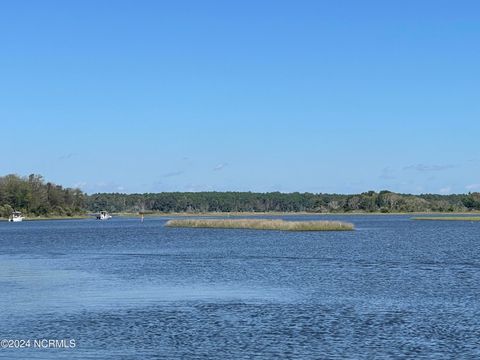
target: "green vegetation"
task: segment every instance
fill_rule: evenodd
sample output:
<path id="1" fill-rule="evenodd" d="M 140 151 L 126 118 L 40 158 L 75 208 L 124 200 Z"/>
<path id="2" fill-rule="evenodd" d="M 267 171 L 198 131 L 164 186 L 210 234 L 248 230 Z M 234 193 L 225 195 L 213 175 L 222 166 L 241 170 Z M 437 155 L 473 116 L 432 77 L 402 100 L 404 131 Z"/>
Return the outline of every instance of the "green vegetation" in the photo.
<path id="1" fill-rule="evenodd" d="M 339 231 L 354 230 L 354 225 L 350 223 L 335 221 L 291 221 L 264 219 L 179 219 L 177 220 L 169 220 L 165 226 L 171 227 L 206 228 L 250 229 L 265 230 L 299 231 Z"/>
<path id="2" fill-rule="evenodd" d="M 136 213 L 140 212 L 169 213 L 270 213 L 274 212 L 281 213 L 297 212 L 314 213 L 394 213 L 464 212 L 480 211 L 480 193 L 476 193 L 453 195 L 443 195 L 425 194 L 421 195 L 399 194 L 387 191 L 376 192 L 371 191 L 360 194 L 349 195 L 331 194 L 296 193 L 281 193 L 277 192 L 265 193 L 239 192 L 177 192 L 134 194 L 106 193 L 93 194 L 86 197 L 86 208 L 91 211 L 99 211 L 104 209 L 110 212 Z"/>
<path id="3" fill-rule="evenodd" d="M 13 210 L 22 211 L 27 217 L 71 217 L 104 210 L 114 213 L 137 214 L 141 212 L 147 214 L 217 214 L 221 214 L 302 213 L 429 213 L 435 212 L 456 213 L 480 212 L 480 193 L 449 195 L 424 194 L 420 195 L 401 194 L 385 191 L 346 195 L 337 194 L 287 193 L 274 192 L 266 193 L 240 192 L 174 192 L 135 194 L 103 193 L 87 195 L 78 189 L 66 188 L 44 180 L 42 176 L 33 174 L 27 177 L 12 175 L 0 177 L 0 217 L 7 218 Z"/>
<path id="4" fill-rule="evenodd" d="M 85 195 L 78 189 L 63 188 L 63 187 L 43 180 L 42 176 L 33 174 L 27 177 L 20 177 L 16 175 L 8 175 L 0 178 L 0 217 L 7 218 L 10 216 L 13 210 L 20 211 L 28 216 L 38 217 L 61 216 L 59 217 L 80 215 L 85 213 Z"/>
<path id="5" fill-rule="evenodd" d="M 470 216 L 440 216 L 438 217 L 413 217 L 412 220 L 422 220 L 441 221 L 480 221 L 480 216 L 474 217 Z"/>

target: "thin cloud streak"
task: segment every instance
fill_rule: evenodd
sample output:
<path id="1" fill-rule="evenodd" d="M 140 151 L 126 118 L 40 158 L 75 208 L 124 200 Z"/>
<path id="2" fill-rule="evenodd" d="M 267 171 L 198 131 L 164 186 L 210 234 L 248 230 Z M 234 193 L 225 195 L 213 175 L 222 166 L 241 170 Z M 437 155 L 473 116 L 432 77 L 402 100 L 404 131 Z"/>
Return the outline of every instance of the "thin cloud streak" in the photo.
<path id="1" fill-rule="evenodd" d="M 396 176 L 394 176 L 394 170 L 388 167 L 386 167 L 382 169 L 382 172 L 380 176 L 378 177 L 381 179 L 388 180 L 392 180 L 396 178 Z"/>
<path id="2" fill-rule="evenodd" d="M 178 170 L 180 171 L 177 171 L 166 173 L 162 176 L 166 178 L 171 177 L 179 176 L 185 173 L 183 172 L 185 171 Z"/>
<path id="3" fill-rule="evenodd" d="M 421 172 L 431 172 L 442 171 L 454 168 L 456 166 L 452 165 L 432 165 L 420 164 L 416 164 L 414 165 L 410 165 L 403 168 L 405 170 L 411 170 Z"/>
<path id="4" fill-rule="evenodd" d="M 219 164 L 213 168 L 213 171 L 220 171 L 224 169 L 228 164 L 229 163 L 221 163 Z"/>
<path id="5" fill-rule="evenodd" d="M 58 160 L 67 160 L 72 158 L 73 157 L 77 156 L 77 154 L 72 152 L 70 153 L 69 153 L 62 155 L 58 157 Z"/>

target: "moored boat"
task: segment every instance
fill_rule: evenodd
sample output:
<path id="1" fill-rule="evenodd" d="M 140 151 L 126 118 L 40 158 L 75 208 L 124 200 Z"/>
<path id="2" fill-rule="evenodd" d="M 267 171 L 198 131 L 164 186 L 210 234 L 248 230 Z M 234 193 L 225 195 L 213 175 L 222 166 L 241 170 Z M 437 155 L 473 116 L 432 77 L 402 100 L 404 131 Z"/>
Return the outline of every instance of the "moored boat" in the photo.
<path id="1" fill-rule="evenodd" d="M 96 215 L 96 219 L 99 220 L 107 220 L 113 217 L 106 211 L 100 211 L 100 213 Z"/>
<path id="2" fill-rule="evenodd" d="M 11 216 L 9 217 L 8 221 L 11 222 L 19 222 L 23 221 L 24 218 L 21 212 L 17 211 L 13 211 Z"/>

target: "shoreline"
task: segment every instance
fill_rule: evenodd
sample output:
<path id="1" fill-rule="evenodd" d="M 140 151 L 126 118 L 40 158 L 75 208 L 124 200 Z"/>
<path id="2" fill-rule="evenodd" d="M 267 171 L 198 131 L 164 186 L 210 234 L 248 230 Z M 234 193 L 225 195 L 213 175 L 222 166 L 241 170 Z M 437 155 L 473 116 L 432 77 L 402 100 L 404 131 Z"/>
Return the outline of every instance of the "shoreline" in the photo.
<path id="1" fill-rule="evenodd" d="M 454 217 L 450 216 L 432 216 L 416 217 L 412 217 L 411 220 L 418 221 L 469 221 L 476 222 L 480 221 L 480 216 L 476 215 L 478 216 L 458 216 Z"/>
<path id="2" fill-rule="evenodd" d="M 438 216 L 443 215 L 453 216 L 451 215 L 465 215 L 480 216 L 480 211 L 478 212 L 401 212 L 394 212 L 390 213 L 378 212 L 333 212 L 325 213 L 303 212 L 204 212 L 190 213 L 174 212 L 168 213 L 164 212 L 144 213 L 144 217 L 188 217 L 205 216 L 214 217 L 218 216 L 225 217 L 260 216 L 386 216 L 393 215 L 397 216 L 436 215 Z M 138 217 L 142 214 L 136 213 L 121 212 L 119 213 L 112 213 L 112 215 L 122 217 Z"/>
<path id="3" fill-rule="evenodd" d="M 91 216 L 83 215 L 76 215 L 72 216 L 43 216 L 33 217 L 25 216 L 23 220 L 24 221 L 35 221 L 56 220 L 79 220 L 92 218 Z M 0 216 L 0 221 L 8 221 L 8 218 L 1 218 Z"/>
<path id="4" fill-rule="evenodd" d="M 207 212 L 187 213 L 171 212 L 173 213 L 160 212 L 144 213 L 144 218 L 153 217 L 241 217 L 250 216 L 254 217 L 265 216 L 318 216 L 322 217 L 339 216 L 412 216 L 411 220 L 461 220 L 462 218 L 455 218 L 455 216 L 474 217 L 480 217 L 480 211 L 475 212 L 394 212 L 390 213 L 376 212 L 337 212 L 323 213 L 301 212 Z M 95 219 L 94 215 L 79 215 L 69 216 L 53 215 L 51 216 L 38 216 L 32 217 L 26 216 L 23 221 L 65 220 L 78 220 Z M 111 213 L 114 217 L 133 218 L 140 218 L 141 214 L 137 212 L 121 212 L 119 213 Z M 6 221 L 9 219 L 0 217 L 0 221 Z M 419 219 L 418 216 L 426 216 Z M 470 220 L 470 218 L 464 219 L 465 220 Z M 426 215 L 433 215 L 431 217 Z"/>

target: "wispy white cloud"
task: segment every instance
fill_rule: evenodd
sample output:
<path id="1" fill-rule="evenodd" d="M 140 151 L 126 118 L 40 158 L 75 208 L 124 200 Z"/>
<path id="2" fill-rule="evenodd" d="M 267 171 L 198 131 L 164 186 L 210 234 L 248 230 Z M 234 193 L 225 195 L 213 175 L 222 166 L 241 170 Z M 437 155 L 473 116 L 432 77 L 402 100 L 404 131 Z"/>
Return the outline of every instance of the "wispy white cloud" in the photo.
<path id="1" fill-rule="evenodd" d="M 473 191 L 480 190 L 480 184 L 470 184 L 466 186 L 465 185 L 465 189 L 469 191 Z"/>
<path id="2" fill-rule="evenodd" d="M 81 181 L 78 182 L 73 185 L 73 189 L 74 188 L 84 189 L 87 185 L 87 182 Z"/>
<path id="3" fill-rule="evenodd" d="M 94 183 L 80 182 L 76 184 L 80 185 L 78 187 L 89 194 L 95 193 L 112 192 L 125 192 L 126 190 L 125 186 L 122 185 L 114 182 L 102 181 Z"/>
<path id="4" fill-rule="evenodd" d="M 185 185 L 184 184 L 183 189 L 184 191 L 191 192 L 209 191 L 216 190 L 212 185 L 201 184 L 189 183 Z"/>
<path id="5" fill-rule="evenodd" d="M 449 194 L 453 193 L 452 192 L 452 188 L 449 186 L 445 186 L 447 187 L 444 187 L 440 189 L 439 188 L 439 193 L 444 195 Z"/>
<path id="6" fill-rule="evenodd" d="M 387 180 L 391 180 L 396 178 L 397 177 L 393 174 L 395 173 L 394 170 L 389 167 L 384 167 L 386 168 L 383 168 L 381 173 L 379 177 L 382 179 Z"/>
<path id="7" fill-rule="evenodd" d="M 217 165 L 213 168 L 213 171 L 220 171 L 224 169 L 228 164 L 229 163 L 221 163 Z"/>
<path id="8" fill-rule="evenodd" d="M 165 178 L 179 176 L 185 173 L 183 172 L 185 171 L 179 170 L 177 171 L 175 171 L 167 173 L 164 174 L 163 177 L 167 177 Z"/>
<path id="9" fill-rule="evenodd" d="M 58 157 L 58 160 L 67 160 L 72 158 L 73 157 L 77 156 L 77 154 L 73 152 L 69 152 L 71 153 L 64 154 Z"/>
<path id="10" fill-rule="evenodd" d="M 448 164 L 444 165 L 435 165 L 417 164 L 413 164 L 415 165 L 411 165 L 404 167 L 404 170 L 411 170 L 421 172 L 429 172 L 442 171 L 454 168 L 456 166 Z"/>

